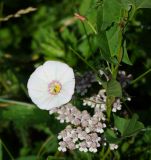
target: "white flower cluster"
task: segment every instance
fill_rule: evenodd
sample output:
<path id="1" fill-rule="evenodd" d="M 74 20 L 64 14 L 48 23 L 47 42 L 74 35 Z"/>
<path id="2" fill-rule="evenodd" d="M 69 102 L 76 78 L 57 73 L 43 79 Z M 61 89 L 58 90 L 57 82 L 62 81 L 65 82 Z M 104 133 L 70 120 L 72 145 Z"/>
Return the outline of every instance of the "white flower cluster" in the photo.
<path id="1" fill-rule="evenodd" d="M 97 133 L 91 133 L 89 134 L 80 127 L 74 128 L 70 127 L 72 126 L 67 126 L 64 130 L 59 133 L 58 139 L 62 141 L 59 142 L 60 147 L 59 145 L 58 149 L 59 151 L 63 151 L 63 152 L 67 151 L 68 148 L 70 150 L 79 149 L 79 151 L 87 152 L 88 151 L 93 152 L 97 152 L 97 148 L 100 147 L 100 143 L 99 142 L 101 139 L 98 135 Z"/>
<path id="2" fill-rule="evenodd" d="M 106 111 L 106 101 L 107 95 L 106 97 L 106 92 L 103 88 L 102 90 L 100 90 L 98 94 L 87 99 L 84 99 L 83 101 L 83 105 L 85 106 L 87 105 L 91 107 L 92 108 L 101 108 L 99 109 L 103 112 Z M 121 110 L 122 107 L 121 102 L 119 98 L 117 98 L 113 104 L 112 108 L 112 112 L 118 112 L 116 111 Z"/>
<path id="3" fill-rule="evenodd" d="M 106 97 L 105 92 L 107 92 L 103 89 L 101 90 L 100 90 L 98 94 L 87 99 L 84 99 L 83 101 L 83 105 L 86 106 L 87 105 L 91 107 L 91 108 L 95 108 L 93 107 L 98 108 L 99 108 L 103 111 L 107 110 L 106 109 L 105 105 L 106 107 Z"/>
<path id="4" fill-rule="evenodd" d="M 71 104 L 66 104 L 60 108 L 57 108 L 50 110 L 50 114 L 54 113 L 54 112 L 58 114 L 57 119 L 62 123 L 64 122 L 72 124 L 72 126 L 67 126 L 64 130 L 59 133 L 58 139 L 60 139 L 59 145 L 60 145 L 58 149 L 61 151 L 65 152 L 68 149 L 72 150 L 77 148 L 81 151 L 87 152 L 88 151 L 93 152 L 97 152 L 97 148 L 101 146 L 100 145 L 99 141 L 101 141 L 101 137 L 99 135 L 104 132 L 104 128 L 106 127 L 105 120 L 105 116 L 103 112 L 98 108 L 96 108 L 93 116 L 90 116 L 90 115 L 86 110 L 82 111 L 78 110 L 76 107 Z"/>

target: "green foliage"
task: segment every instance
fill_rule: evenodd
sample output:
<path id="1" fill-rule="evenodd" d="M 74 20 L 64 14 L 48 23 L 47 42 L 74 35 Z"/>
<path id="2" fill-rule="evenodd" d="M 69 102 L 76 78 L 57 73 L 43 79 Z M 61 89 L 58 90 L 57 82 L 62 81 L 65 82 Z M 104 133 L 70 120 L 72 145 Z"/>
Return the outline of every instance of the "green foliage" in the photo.
<path id="1" fill-rule="evenodd" d="M 132 4 L 135 5 L 135 6 L 137 9 L 142 8 L 151 8 L 151 4 L 149 0 L 131 0 Z"/>
<path id="2" fill-rule="evenodd" d="M 113 130 L 109 129 L 108 128 L 105 132 L 105 137 L 109 143 L 112 143 L 117 144 L 121 141 L 120 140 L 116 135 Z"/>
<path id="3" fill-rule="evenodd" d="M 23 157 L 16 159 L 19 160 L 30 160 L 28 159 L 32 160 L 36 160 L 38 158 L 35 156 L 25 156 L 27 157 Z"/>
<path id="4" fill-rule="evenodd" d="M 124 30 L 122 30 L 126 27 L 126 23 L 125 19 L 131 19 L 134 15 L 135 12 L 140 8 L 150 8 L 151 3 L 148 0 L 144 1 L 145 0 L 137 1 L 119 1 L 115 0 L 111 1 L 105 0 L 102 3 L 102 5 L 98 7 L 97 16 L 97 29 L 99 34 L 98 35 L 99 46 L 101 51 L 102 56 L 108 61 L 111 61 L 114 57 L 115 56 L 118 60 L 119 62 L 119 54 L 122 54 L 122 61 L 127 64 L 131 65 L 132 64 L 128 56 L 126 46 L 126 40 L 123 44 L 123 53 L 119 53 L 121 52 L 120 47 L 121 47 L 122 37 L 124 33 Z M 132 4 L 132 9 L 130 8 L 131 6 Z M 112 15 L 111 13 L 112 11 Z"/>
<path id="5" fill-rule="evenodd" d="M 33 0 L 21 3 L 19 0 L 12 1 L 0 1 L 0 19 L 12 14 L 21 9 L 31 6 L 37 7 L 36 11 L 22 16 L 18 18 L 13 18 L 4 22 L 0 20 L 0 136 L 2 140 L 0 143 L 0 160 L 10 158 L 9 154 L 6 150 L 8 149 L 17 160 L 24 160 L 47 159 L 51 160 L 60 159 L 86 160 L 101 159 L 99 154 L 91 155 L 93 154 L 77 152 L 61 153 L 57 151 L 57 133 L 64 128 L 54 117 L 32 105 L 27 92 L 26 86 L 29 76 L 37 66 L 47 60 L 54 59 L 64 61 L 73 67 L 78 72 L 94 68 L 96 70 L 102 68 L 104 71 L 108 65 L 108 72 L 112 75 L 107 83 L 107 96 L 112 98 L 125 96 L 120 84 L 116 79 L 116 75 L 119 69 L 123 69 L 133 74 L 134 78 L 145 71 L 150 69 L 151 65 L 150 46 L 150 20 L 151 10 L 145 8 L 151 8 L 151 0 L 81 0 L 73 1 L 63 0 L 59 2 L 53 1 L 43 1 Z M 150 77 L 144 78 L 144 75 L 141 80 L 128 88 L 128 89 L 134 100 L 129 105 L 131 109 L 139 113 L 140 119 L 134 114 L 131 118 L 127 119 L 120 116 L 114 115 L 114 123 L 120 134 L 118 135 L 111 129 L 105 130 L 105 137 L 109 143 L 121 144 L 121 148 L 115 153 L 110 155 L 112 159 L 134 159 L 147 160 L 151 158 L 151 152 L 150 107 L 150 100 L 151 92 Z M 74 17 L 74 12 L 86 17 L 86 20 L 82 22 Z M 87 63 L 83 63 L 79 57 L 70 49 L 73 48 L 83 59 Z M 147 128 L 140 122 L 141 121 L 146 124 Z M 99 86 L 94 86 L 94 90 Z M 137 134 L 140 130 L 142 134 Z M 126 65 L 133 65 L 133 67 Z M 3 142 L 6 147 L 3 146 Z"/>
<path id="6" fill-rule="evenodd" d="M 119 23 L 120 21 L 121 14 L 122 10 L 122 7 L 120 2 L 116 0 L 108 1 L 109 0 L 104 0 L 103 3 L 103 4 L 99 10 L 99 12 L 100 12 L 102 13 L 98 13 L 98 29 L 99 31 L 103 31 L 106 30 L 109 26 L 110 28 L 113 22 Z M 111 13 L 112 11 L 112 15 Z"/>
<path id="7" fill-rule="evenodd" d="M 107 129 L 105 132 L 105 137 L 109 143 L 113 143 L 117 144 L 123 140 L 124 139 L 128 137 L 132 136 L 136 134 L 141 130 L 145 127 L 144 126 L 143 123 L 142 123 L 137 120 L 138 118 L 138 117 L 135 113 L 131 119 L 129 119 L 121 118 L 121 117 L 114 115 L 114 122 L 115 126 L 120 133 L 121 133 L 120 137 L 116 137 L 118 136 L 114 133 L 116 132 L 110 129 Z"/>
<path id="8" fill-rule="evenodd" d="M 129 58 L 128 55 L 126 47 L 126 41 L 124 41 L 123 50 L 123 57 L 122 61 L 127 64 L 130 65 L 132 65 L 132 63 Z"/>
<path id="9" fill-rule="evenodd" d="M 107 95 L 110 96 L 117 97 L 121 97 L 122 95 L 122 89 L 120 83 L 114 79 L 110 79 L 112 80 L 108 81 L 107 86 Z"/>
<path id="10" fill-rule="evenodd" d="M 47 160 L 65 160 L 65 158 L 61 158 L 57 157 L 57 158 L 52 156 L 48 156 Z"/>
<path id="11" fill-rule="evenodd" d="M 120 132 L 122 137 L 128 137 L 133 135 L 134 134 L 135 134 L 144 128 L 144 127 L 143 123 L 142 123 L 138 121 L 137 122 L 138 117 L 135 113 L 131 119 L 126 119 L 119 117 L 115 115 L 114 114 L 114 119 L 115 125 Z"/>

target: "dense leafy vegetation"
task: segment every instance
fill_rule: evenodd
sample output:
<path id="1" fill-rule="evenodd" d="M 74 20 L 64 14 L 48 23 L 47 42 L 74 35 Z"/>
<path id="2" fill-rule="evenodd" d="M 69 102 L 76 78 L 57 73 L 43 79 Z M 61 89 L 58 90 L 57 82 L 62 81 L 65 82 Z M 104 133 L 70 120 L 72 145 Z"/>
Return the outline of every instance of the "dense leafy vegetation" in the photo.
<path id="1" fill-rule="evenodd" d="M 10 159 L 25 160 L 45 159 L 52 160 L 72 159 L 77 160 L 86 160 L 100 159 L 104 154 L 104 159 L 109 159 L 109 157 L 113 159 L 135 159 L 146 160 L 151 159 L 151 135 L 150 120 L 151 105 L 150 101 L 151 91 L 151 84 L 150 86 L 151 77 L 149 74 L 151 70 L 151 17 L 151 4 L 150 0 L 127 0 L 123 1 L 113 0 L 81 0 L 61 0 L 57 1 L 53 0 L 49 1 L 37 0 L 33 0 L 21 2 L 17 0 L 12 1 L 8 0 L 2 0 L 0 3 L 0 160 L 6 160 Z M 57 133 L 65 127 L 57 121 L 54 116 L 50 116 L 47 111 L 40 110 L 32 104 L 27 92 L 27 82 L 30 75 L 34 69 L 47 60 L 58 60 L 63 61 L 73 67 L 77 75 L 82 74 L 86 71 L 92 70 L 94 73 L 100 69 L 105 69 L 106 65 L 110 65 L 114 70 L 111 79 L 107 82 L 102 82 L 107 90 L 107 94 L 111 99 L 115 97 L 122 97 L 121 85 L 117 80 L 118 69 L 125 70 L 128 74 L 132 74 L 133 79 L 125 90 L 131 97 L 133 101 L 123 104 L 126 111 L 127 112 L 111 117 L 121 136 L 117 138 L 113 131 L 109 129 L 105 131 L 106 139 L 110 142 L 121 144 L 118 150 L 109 153 L 104 149 L 95 154 L 76 151 L 71 151 L 64 153 L 58 151 Z M 98 91 L 98 86 L 94 82 L 93 88 L 88 90 L 87 96 Z M 74 16 L 75 12 L 87 18 L 83 21 L 78 19 Z M 75 102 L 82 111 L 81 100 Z M 26 10 L 28 7 L 37 8 L 34 11 Z M 19 10 L 25 12 L 20 14 Z M 20 17 L 15 16 L 16 12 Z M 80 95 L 76 96 L 81 99 Z"/>

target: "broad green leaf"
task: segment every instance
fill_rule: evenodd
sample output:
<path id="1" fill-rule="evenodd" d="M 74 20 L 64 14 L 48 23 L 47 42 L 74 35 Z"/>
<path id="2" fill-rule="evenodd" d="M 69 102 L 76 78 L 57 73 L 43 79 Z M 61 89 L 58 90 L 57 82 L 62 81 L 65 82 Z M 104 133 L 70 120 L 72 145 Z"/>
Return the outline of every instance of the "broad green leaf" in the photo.
<path id="1" fill-rule="evenodd" d="M 36 107 L 32 106 L 34 107 L 23 106 L 17 105 L 12 105 L 8 107 L 4 110 L 2 110 L 2 115 L 3 119 L 9 120 L 14 122 L 17 125 L 30 125 L 30 126 L 37 123 L 37 124 L 40 123 L 46 123 L 49 119 L 50 118 L 49 114 L 45 111 L 40 110 Z"/>
<path id="2" fill-rule="evenodd" d="M 151 128 L 149 126 L 148 129 L 147 127 L 143 137 L 143 140 L 147 143 L 151 144 Z"/>
<path id="3" fill-rule="evenodd" d="M 124 133 L 123 136 L 131 136 L 131 135 L 136 133 L 140 131 L 140 130 L 144 128 L 144 127 L 143 123 L 142 123 L 136 120 L 138 120 L 138 117 L 135 113 L 132 118 L 131 120 L 130 118 L 130 121 L 126 128 L 127 128 Z"/>
<path id="4" fill-rule="evenodd" d="M 127 4 L 127 6 L 131 6 L 134 7 L 134 11 L 135 9 L 134 13 L 137 9 L 142 8 L 151 8 L 151 1 L 149 0 L 122 0 L 122 4 L 126 6 Z"/>
<path id="5" fill-rule="evenodd" d="M 59 48 L 59 46 L 56 48 L 55 46 L 51 46 L 51 44 L 40 43 L 42 44 L 39 46 L 41 46 L 41 50 L 43 53 L 44 54 L 45 54 L 50 57 L 52 56 L 53 58 L 53 56 L 56 57 L 64 57 L 65 54 L 63 49 Z"/>
<path id="6" fill-rule="evenodd" d="M 122 89 L 120 83 L 114 79 L 111 79 L 111 80 L 107 82 L 107 96 L 120 97 L 122 96 Z"/>
<path id="7" fill-rule="evenodd" d="M 99 33 L 98 38 L 97 36 L 98 40 L 98 45 L 100 49 L 101 53 L 101 56 L 105 59 L 109 61 L 111 61 L 110 49 L 109 49 L 107 37 L 105 30 L 104 32 Z"/>
<path id="8" fill-rule="evenodd" d="M 125 119 L 117 116 L 115 114 L 114 116 L 114 123 L 115 125 L 122 135 L 124 134 L 126 127 L 128 124 L 130 120 L 129 119 Z"/>
<path id="9" fill-rule="evenodd" d="M 137 121 L 138 117 L 135 113 L 131 119 L 126 119 L 119 117 L 115 115 L 114 116 L 114 121 L 115 125 L 118 129 L 120 132 L 122 136 L 123 137 L 127 137 L 131 136 L 136 133 L 140 131 L 140 130 L 144 128 L 144 126 L 141 122 Z"/>
<path id="10" fill-rule="evenodd" d="M 113 22 L 117 22 L 118 23 L 120 21 L 122 8 L 122 3 L 121 5 L 120 1 L 116 0 L 108 1 L 110 0 L 104 0 L 102 6 L 101 6 L 98 8 L 97 19 L 98 22 L 97 25 L 98 30 L 105 30 L 109 27 L 110 27 Z"/>
<path id="11" fill-rule="evenodd" d="M 122 61 L 127 64 L 130 65 L 132 65 L 132 63 L 129 58 L 128 55 L 126 47 L 126 41 L 124 42 L 123 51 L 123 56 Z"/>
<path id="12" fill-rule="evenodd" d="M 137 9 L 142 8 L 151 8 L 151 0 L 135 0 L 135 2 Z"/>
<path id="13" fill-rule="evenodd" d="M 88 41 L 83 41 L 78 47 L 78 48 L 84 57 L 87 58 L 91 55 L 90 47 L 89 46 Z"/>
<path id="14" fill-rule="evenodd" d="M 103 20 L 103 6 L 102 5 L 98 7 L 97 12 L 97 19 L 96 23 L 97 25 L 97 29 L 98 33 L 101 33 L 102 31 L 102 27 L 103 23 L 105 23 Z"/>
<path id="15" fill-rule="evenodd" d="M 110 50 L 108 42 L 107 36 L 105 31 L 103 31 L 97 35 L 97 46 L 99 47 L 101 56 L 103 60 L 104 59 L 107 60 L 109 62 L 116 64 L 118 63 L 115 57 L 111 57 Z"/>
<path id="16" fill-rule="evenodd" d="M 56 133 L 58 133 L 63 127 L 52 115 L 51 117 L 47 111 L 45 111 L 41 110 L 37 107 L 33 105 L 28 104 L 20 102 L 13 101 L 4 99 L 0 99 L 0 102 L 6 103 L 8 106 L 3 109 L 0 109 L 0 120 L 2 119 L 5 121 L 12 121 L 15 126 L 15 127 L 19 129 L 29 127 L 36 125 L 40 125 L 41 124 L 44 126 L 51 124 L 50 129 Z M 7 102 L 8 101 L 8 104 Z"/>
<path id="17" fill-rule="evenodd" d="M 74 33 L 69 31 L 68 27 L 67 29 L 66 27 L 63 31 L 62 33 L 61 31 L 61 35 L 62 37 L 65 41 L 66 43 L 67 41 L 67 45 L 71 44 L 75 45 L 77 43 L 77 39 Z"/>
<path id="18" fill-rule="evenodd" d="M 36 31 L 35 32 L 33 36 L 32 47 L 32 49 L 36 50 L 36 52 L 40 52 L 38 53 L 43 54 L 47 56 L 48 57 L 52 57 L 50 58 L 57 57 L 64 57 L 65 55 L 64 49 L 64 45 L 60 39 L 58 37 L 57 33 L 55 32 L 54 31 L 50 26 L 50 28 L 46 28 L 46 29 L 42 27 Z"/>
<path id="19" fill-rule="evenodd" d="M 98 41 L 99 45 L 98 45 L 101 51 L 101 53 L 104 59 L 108 61 L 112 61 L 110 60 L 113 59 L 114 56 L 117 56 L 119 48 L 121 43 L 122 37 L 122 33 L 118 24 L 112 24 L 110 21 L 110 26 L 108 26 L 109 28 L 105 31 L 106 28 L 102 28 L 103 25 L 108 25 L 109 23 L 108 24 L 105 16 L 104 18 L 104 6 L 99 6 L 97 12 L 97 23 L 98 37 Z"/>
<path id="20" fill-rule="evenodd" d="M 86 17 L 89 22 L 92 22 L 90 23 L 94 26 L 96 22 L 96 12 L 95 5 L 97 0 L 85 0 L 81 1 L 81 4 L 79 8 L 79 14 Z M 85 25 L 85 29 L 84 28 L 84 27 L 80 20 L 78 20 L 79 32 L 80 30 L 81 34 L 85 34 L 85 30 L 86 28 L 86 30 L 88 33 L 92 33 L 93 32 L 89 25 L 88 26 L 86 22 Z"/>
<path id="21" fill-rule="evenodd" d="M 94 0 L 83 0 L 81 4 L 80 9 L 79 8 L 80 14 L 83 14 L 81 15 L 86 14 L 87 14 L 87 13 L 92 5 L 93 1 Z"/>
<path id="22" fill-rule="evenodd" d="M 109 143 L 115 143 L 116 144 L 120 142 L 120 139 L 118 138 L 117 137 L 113 130 L 109 129 L 107 129 L 104 134 L 105 136 L 105 137 Z"/>
<path id="23" fill-rule="evenodd" d="M 120 29 L 119 25 L 113 25 L 110 29 L 106 31 L 107 38 L 110 51 L 110 53 L 112 57 L 117 56 L 118 56 L 118 52 L 120 47 L 121 47 L 122 35 L 121 29 Z"/>

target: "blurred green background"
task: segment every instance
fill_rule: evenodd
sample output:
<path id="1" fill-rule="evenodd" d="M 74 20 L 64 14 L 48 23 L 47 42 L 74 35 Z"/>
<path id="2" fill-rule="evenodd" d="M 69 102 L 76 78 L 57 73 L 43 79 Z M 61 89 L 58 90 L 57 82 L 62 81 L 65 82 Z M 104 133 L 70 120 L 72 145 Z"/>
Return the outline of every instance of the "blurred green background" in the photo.
<path id="1" fill-rule="evenodd" d="M 73 159 L 77 160 L 80 159 L 84 160 L 89 158 L 94 159 L 98 159 L 98 155 L 90 155 L 78 152 L 60 153 L 57 150 L 57 134 L 63 127 L 53 116 L 49 116 L 47 112 L 37 109 L 32 103 L 29 97 L 28 97 L 26 85 L 29 77 L 36 67 L 45 61 L 54 59 L 64 61 L 74 68 L 75 71 L 83 73 L 86 70 L 91 70 L 70 50 L 70 46 L 75 49 L 91 64 L 97 68 L 103 63 L 100 55 L 96 52 L 97 48 L 97 43 L 92 34 L 92 30 L 88 26 L 84 25 L 74 17 L 74 13 L 80 13 L 88 18 L 94 26 L 96 14 L 95 9 L 96 5 L 95 1 L 89 0 L 57 0 L 28 0 L 24 1 L 14 0 L 0 0 L 0 17 L 6 17 L 11 14 L 15 14 L 19 10 L 29 7 L 33 7 L 37 9 L 36 11 L 24 14 L 17 18 L 11 18 L 6 21 L 0 20 L 0 137 L 1 141 L 0 146 L 0 160 L 4 159 L 5 160 L 11 159 L 11 154 L 15 159 L 24 160 L 41 159 L 45 159 L 50 155 L 49 159 Z M 127 46 L 128 52 L 133 65 L 133 66 L 122 65 L 120 70 L 124 70 L 133 75 L 134 79 L 142 73 L 151 68 L 151 9 L 140 9 L 129 24 L 126 32 Z M 132 96 L 132 101 L 128 104 L 131 111 L 138 113 L 142 122 L 148 127 L 151 123 L 150 115 L 151 111 L 151 75 L 148 75 L 132 86 L 132 85 L 127 88 L 127 92 Z M 119 151 L 115 153 L 119 159 L 142 159 L 151 159 L 151 132 L 148 128 L 148 131 L 137 136 L 130 140 L 123 142 Z"/>

